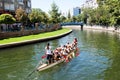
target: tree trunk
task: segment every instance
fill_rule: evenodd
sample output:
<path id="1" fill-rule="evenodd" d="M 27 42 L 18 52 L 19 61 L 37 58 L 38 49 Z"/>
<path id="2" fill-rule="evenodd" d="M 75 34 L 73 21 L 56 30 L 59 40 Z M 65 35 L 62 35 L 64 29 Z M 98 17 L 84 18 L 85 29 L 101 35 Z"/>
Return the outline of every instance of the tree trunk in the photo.
<path id="1" fill-rule="evenodd" d="M 40 30 L 38 28 L 38 23 L 35 23 L 35 26 L 36 30 Z"/>
<path id="2" fill-rule="evenodd" d="M 24 26 L 22 24 L 21 26 L 21 30 L 23 33 L 24 30 Z"/>
<path id="3" fill-rule="evenodd" d="M 81 31 L 83 31 L 83 25 L 81 23 Z"/>

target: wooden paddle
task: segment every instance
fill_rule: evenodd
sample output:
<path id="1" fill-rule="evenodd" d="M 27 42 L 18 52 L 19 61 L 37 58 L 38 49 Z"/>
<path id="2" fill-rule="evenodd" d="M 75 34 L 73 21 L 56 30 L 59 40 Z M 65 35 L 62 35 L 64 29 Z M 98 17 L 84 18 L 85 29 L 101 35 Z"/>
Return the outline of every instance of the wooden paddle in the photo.
<path id="1" fill-rule="evenodd" d="M 26 79 L 32 75 L 37 69 L 39 65 L 41 62 L 41 60 L 40 60 L 36 67 L 29 73 L 25 79 Z M 45 55 L 41 57 L 42 59 L 46 57 L 46 55 Z"/>
<path id="2" fill-rule="evenodd" d="M 48 56 L 44 55 L 41 57 L 43 59 L 47 57 Z"/>

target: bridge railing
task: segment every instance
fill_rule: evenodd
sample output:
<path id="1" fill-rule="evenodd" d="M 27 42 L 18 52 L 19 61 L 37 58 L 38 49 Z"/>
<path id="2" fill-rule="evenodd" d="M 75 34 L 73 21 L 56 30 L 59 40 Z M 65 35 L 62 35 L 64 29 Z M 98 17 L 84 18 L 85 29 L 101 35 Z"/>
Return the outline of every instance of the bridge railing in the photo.
<path id="1" fill-rule="evenodd" d="M 83 22 L 64 22 L 66 23 L 61 23 L 61 26 L 73 25 L 83 25 Z"/>

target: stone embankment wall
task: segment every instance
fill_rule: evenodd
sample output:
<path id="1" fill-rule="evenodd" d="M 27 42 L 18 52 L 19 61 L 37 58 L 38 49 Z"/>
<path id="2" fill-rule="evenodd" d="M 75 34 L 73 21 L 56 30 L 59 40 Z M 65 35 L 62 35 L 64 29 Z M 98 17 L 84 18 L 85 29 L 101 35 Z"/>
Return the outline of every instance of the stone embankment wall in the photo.
<path id="1" fill-rule="evenodd" d="M 25 36 L 29 35 L 38 34 L 44 32 L 54 31 L 60 29 L 62 27 L 58 24 L 56 24 L 51 27 L 47 27 L 43 29 L 40 29 L 36 28 L 36 30 L 24 30 L 13 32 L 0 32 L 0 39 L 3 39 L 13 37 Z"/>

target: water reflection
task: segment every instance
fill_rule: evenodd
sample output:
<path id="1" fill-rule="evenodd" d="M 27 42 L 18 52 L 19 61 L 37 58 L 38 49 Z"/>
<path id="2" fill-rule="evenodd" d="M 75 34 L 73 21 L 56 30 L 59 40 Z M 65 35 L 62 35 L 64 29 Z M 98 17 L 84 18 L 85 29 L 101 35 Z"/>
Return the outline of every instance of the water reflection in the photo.
<path id="1" fill-rule="evenodd" d="M 28 78 L 31 80 L 120 80 L 120 76 L 119 78 L 120 72 L 120 67 L 119 69 L 120 63 L 120 35 L 111 33 L 98 31 L 90 30 L 81 31 L 79 30 L 75 30 L 70 34 L 62 38 L 45 42 L 36 43 L 36 44 L 27 45 L 19 47 L 1 50 L 0 51 L 0 80 L 25 80 L 24 78 L 36 67 L 37 63 L 41 60 L 41 56 L 45 53 L 44 49 L 46 45 L 49 42 L 51 45 L 53 50 L 54 49 L 59 46 L 62 45 L 66 44 L 68 42 L 72 42 L 72 40 L 76 37 L 78 38 L 79 44 L 78 42 L 78 46 L 80 49 L 80 55 L 72 60 L 70 63 L 61 64 L 43 72 L 35 72 Z"/>

